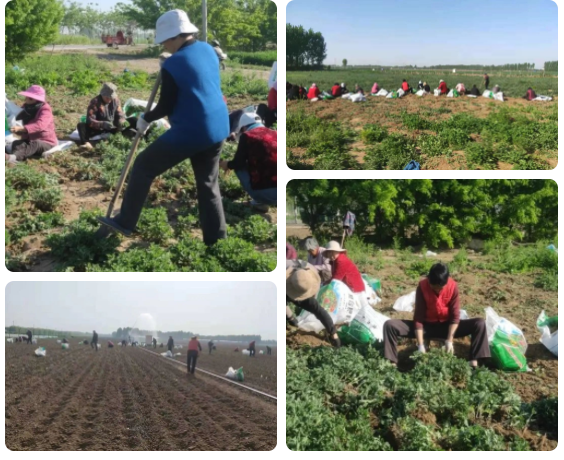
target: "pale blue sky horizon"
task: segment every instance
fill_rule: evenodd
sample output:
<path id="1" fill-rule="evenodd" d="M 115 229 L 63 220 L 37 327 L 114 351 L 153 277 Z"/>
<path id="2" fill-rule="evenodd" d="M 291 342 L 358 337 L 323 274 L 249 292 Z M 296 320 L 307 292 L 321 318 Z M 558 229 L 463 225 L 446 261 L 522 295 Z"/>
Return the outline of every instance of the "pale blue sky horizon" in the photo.
<path id="1" fill-rule="evenodd" d="M 268 282 L 13 282 L 7 285 L 5 295 L 5 324 L 68 331 L 88 332 L 94 330 L 107 335 L 121 327 L 147 327 L 139 323 L 140 315 L 147 313 L 154 317 L 156 330 L 165 331 L 183 330 L 206 335 L 234 335 L 260 334 L 264 340 L 276 340 L 277 301 L 275 284 Z"/>
<path id="2" fill-rule="evenodd" d="M 498 65 L 512 63 L 533 62 L 536 68 L 543 68 L 545 61 L 557 60 L 558 24 L 557 5 L 551 0 L 404 0 L 392 2 L 388 0 L 350 0 L 345 4 L 340 0 L 292 0 L 287 7 L 286 23 L 300 25 L 322 33 L 326 40 L 328 53 L 325 65 L 341 65 L 343 59 L 347 58 L 349 65 L 415 65 L 419 66 L 469 64 Z"/>
<path id="3" fill-rule="evenodd" d="M 117 3 L 122 3 L 127 4 L 131 3 L 130 0 L 72 0 L 64 0 L 64 3 L 67 4 L 73 1 L 86 7 L 90 4 L 94 9 L 99 9 L 103 11 L 108 11 L 112 9 Z"/>

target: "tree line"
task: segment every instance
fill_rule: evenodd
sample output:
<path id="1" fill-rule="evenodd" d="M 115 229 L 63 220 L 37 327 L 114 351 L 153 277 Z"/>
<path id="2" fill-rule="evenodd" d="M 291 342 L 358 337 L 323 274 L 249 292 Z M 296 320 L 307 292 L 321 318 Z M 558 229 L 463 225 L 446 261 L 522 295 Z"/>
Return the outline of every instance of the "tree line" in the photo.
<path id="1" fill-rule="evenodd" d="M 262 339 L 260 335 L 203 335 L 187 331 L 153 331 L 141 330 L 137 328 L 126 327 L 124 328 L 119 328 L 111 333 L 112 338 L 121 340 L 126 339 L 126 340 L 131 336 L 138 336 L 155 335 L 162 339 L 172 336 L 174 340 L 188 340 L 197 335 L 200 339 L 224 341 L 247 342 L 253 341 L 260 342 Z"/>
<path id="2" fill-rule="evenodd" d="M 342 232 L 342 219 L 348 210 L 357 216 L 357 233 L 368 235 L 378 244 L 387 245 L 400 242 L 404 245 L 425 244 L 432 248 L 461 246 L 476 237 L 484 240 L 507 239 L 527 242 L 556 239 L 558 226 L 558 189 L 555 181 L 518 179 L 512 180 L 454 180 L 407 179 L 403 180 L 293 180 L 288 183 L 287 194 L 296 201 L 303 222 L 316 234 L 324 233 L 328 237 Z"/>
<path id="3" fill-rule="evenodd" d="M 316 32 L 311 29 L 307 30 L 302 26 L 295 26 L 287 23 L 286 28 L 286 53 L 287 67 L 290 69 L 319 68 L 323 66 L 323 62 L 327 56 L 327 49 L 324 37 L 320 32 Z"/>
<path id="4" fill-rule="evenodd" d="M 548 61 L 544 63 L 544 70 L 547 71 L 552 71 L 557 72 L 558 70 L 558 61 Z"/>
<path id="5" fill-rule="evenodd" d="M 5 39 L 6 61 L 11 63 L 54 42 L 63 27 L 71 33 L 80 34 L 93 30 L 114 34 L 121 28 L 135 32 L 139 27 L 143 30 L 154 30 L 158 17 L 165 12 L 177 8 L 185 10 L 193 23 L 201 29 L 202 23 L 202 13 L 201 0 L 131 0 L 130 4 L 117 3 L 109 12 L 98 11 L 91 4 L 84 6 L 73 0 L 65 4 L 60 0 L 16 0 L 8 3 L 5 8 Z M 208 40 L 218 39 L 226 50 L 234 49 L 253 52 L 276 47 L 277 35 L 276 19 L 277 15 L 276 4 L 268 0 L 208 0 Z"/>

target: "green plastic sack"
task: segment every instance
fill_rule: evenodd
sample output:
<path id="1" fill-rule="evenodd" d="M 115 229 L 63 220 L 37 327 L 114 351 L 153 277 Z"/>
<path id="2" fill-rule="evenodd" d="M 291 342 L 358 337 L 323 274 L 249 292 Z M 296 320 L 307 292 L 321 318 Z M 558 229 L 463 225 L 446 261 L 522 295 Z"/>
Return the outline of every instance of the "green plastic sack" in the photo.
<path id="1" fill-rule="evenodd" d="M 370 277 L 370 276 L 366 274 L 362 274 L 362 277 L 371 288 L 377 293 L 382 290 L 381 289 L 381 283 L 380 279 Z"/>
<path id="2" fill-rule="evenodd" d="M 453 90 L 453 96 L 455 97 L 459 97 L 460 95 L 458 91 L 457 90 Z"/>
<path id="3" fill-rule="evenodd" d="M 372 333 L 365 325 L 353 320 L 349 326 L 343 326 L 338 332 L 339 337 L 344 344 L 372 344 L 376 339 Z"/>
<path id="4" fill-rule="evenodd" d="M 243 382 L 244 380 L 244 376 L 243 369 L 242 367 L 238 369 L 237 368 L 236 375 L 236 380 L 240 382 Z"/>
<path id="5" fill-rule="evenodd" d="M 527 369 L 527 361 L 520 345 L 516 341 L 516 337 L 512 334 L 508 334 L 498 329 L 490 345 L 491 357 L 498 368 L 504 371 L 515 372 L 525 372 Z"/>
<path id="6" fill-rule="evenodd" d="M 546 317 L 545 315 L 544 319 L 540 319 L 537 323 L 538 328 L 539 327 L 543 327 L 547 326 L 551 328 L 558 328 L 558 315 L 551 317 Z"/>
<path id="7" fill-rule="evenodd" d="M 80 121 L 81 123 L 85 123 L 87 121 L 87 117 L 84 115 L 80 117 Z"/>

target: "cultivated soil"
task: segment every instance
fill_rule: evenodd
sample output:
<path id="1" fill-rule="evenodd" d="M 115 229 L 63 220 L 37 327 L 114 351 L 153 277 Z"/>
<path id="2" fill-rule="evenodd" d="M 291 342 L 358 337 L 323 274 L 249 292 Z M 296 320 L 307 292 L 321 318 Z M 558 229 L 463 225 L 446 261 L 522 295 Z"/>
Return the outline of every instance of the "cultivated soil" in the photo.
<path id="1" fill-rule="evenodd" d="M 78 345 L 79 339 L 71 339 L 70 350 L 64 350 L 53 340 L 41 340 L 39 345 L 47 348 L 47 356 L 41 359 L 33 354 L 38 345 L 27 345 L 23 343 L 6 344 L 5 443 L 10 450 L 263 450 L 272 450 L 276 445 L 276 402 L 201 373 L 188 377 L 185 368 L 171 360 L 152 355 L 139 348 L 127 347 L 106 348 L 106 341 L 102 340 L 103 347 L 97 352 L 84 345 Z"/>
<path id="2" fill-rule="evenodd" d="M 529 107 L 532 103 L 519 98 L 510 98 L 503 102 L 492 101 L 483 97 L 473 98 L 462 97 L 458 98 L 452 98 L 428 96 L 420 98 L 414 95 L 408 95 L 399 99 L 389 99 L 382 97 L 374 97 L 369 95 L 366 102 L 356 103 L 341 98 L 325 101 L 321 100 L 314 103 L 307 101 L 287 101 L 287 112 L 303 109 L 307 113 L 326 120 L 341 122 L 358 133 L 363 129 L 366 124 L 375 124 L 386 127 L 389 133 L 399 133 L 414 138 L 431 131 L 419 130 L 410 131 L 403 126 L 401 119 L 397 117 L 404 110 L 410 113 L 424 112 L 428 110 L 449 109 L 449 113 L 439 114 L 435 112 L 428 118 L 438 122 L 449 118 L 455 113 L 467 113 L 479 118 L 485 118 L 498 107 L 523 108 Z M 469 169 L 463 151 L 453 151 L 452 156 L 440 156 L 426 159 L 422 169 L 452 170 Z M 351 145 L 351 153 L 360 163 L 364 163 L 365 151 L 367 147 L 360 138 Z M 558 156 L 550 156 L 543 154 L 538 154 L 538 158 L 547 161 L 551 167 L 556 167 L 558 163 Z M 559 101 L 557 96 L 552 102 L 544 103 L 534 103 L 536 108 L 549 111 Z M 513 165 L 507 163 L 499 162 L 498 169 L 511 169 Z M 303 149 L 295 148 L 290 150 L 297 156 L 301 156 L 305 153 Z M 313 160 L 302 158 L 301 161 L 312 164 Z M 472 135 L 473 141 L 480 141 L 479 136 Z"/>
<path id="3" fill-rule="evenodd" d="M 540 335 L 536 327 L 536 320 L 543 309 L 549 317 L 558 314 L 558 293 L 535 288 L 532 284 L 533 274 L 505 274 L 477 268 L 470 265 L 465 272 L 453 276 L 458 283 L 461 300 L 461 308 L 467 311 L 470 317 L 485 317 L 484 308 L 491 306 L 501 316 L 506 318 L 522 329 L 527 340 L 528 346 L 526 356 L 530 372 L 520 373 L 500 373 L 504 378 L 512 383 L 516 391 L 524 401 L 529 402 L 548 397 L 558 397 L 558 359 L 539 342 Z M 376 309 L 391 318 L 412 319 L 412 313 L 397 312 L 391 308 L 399 296 L 415 291 L 418 281 L 405 274 L 404 270 L 408 263 L 418 257 L 417 253 L 407 260 L 397 257 L 393 250 L 383 250 L 379 253 L 383 262 L 383 268 L 377 271 L 370 263 L 358 265 L 361 272 L 380 279 L 382 283 L 382 301 Z M 308 346 L 330 346 L 323 336 L 294 330 L 287 333 L 287 345 L 291 347 Z M 399 348 L 399 368 L 406 371 L 414 367 L 410 357 L 416 350 L 415 340 L 405 339 Z M 469 340 L 454 340 L 455 355 L 466 359 L 469 349 Z M 432 259 L 448 263 L 456 256 L 457 250 L 441 251 Z M 488 261 L 487 257 L 469 250 L 468 258 L 473 264 Z M 443 344 L 432 342 L 431 346 L 439 346 Z M 492 363 L 487 362 L 483 364 L 493 368 Z"/>

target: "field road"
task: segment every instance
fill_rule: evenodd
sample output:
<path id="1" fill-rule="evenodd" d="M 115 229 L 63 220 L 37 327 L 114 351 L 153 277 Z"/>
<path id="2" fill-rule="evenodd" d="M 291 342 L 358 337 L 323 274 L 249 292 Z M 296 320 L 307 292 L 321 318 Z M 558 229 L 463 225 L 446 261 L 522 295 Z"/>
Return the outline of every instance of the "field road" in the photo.
<path id="1" fill-rule="evenodd" d="M 5 403 L 6 425 L 6 446 L 12 450 L 272 450 L 276 445 L 276 402 L 201 373 L 189 377 L 181 365 L 133 347 L 102 348 L 97 352 L 86 346 L 77 344 L 78 339 L 72 339 L 71 348 L 63 351 L 55 341 L 41 341 L 47 350 L 46 358 L 36 358 L 33 352 L 38 345 L 6 344 L 6 399 Z"/>
<path id="2" fill-rule="evenodd" d="M 98 45 L 52 45 L 43 47 L 43 51 L 72 51 L 87 50 L 104 49 L 108 49 L 106 44 L 101 43 Z M 120 49 L 132 49 L 130 50 L 146 48 L 149 45 L 145 44 L 136 44 L 138 45 L 132 46 L 121 45 Z"/>

